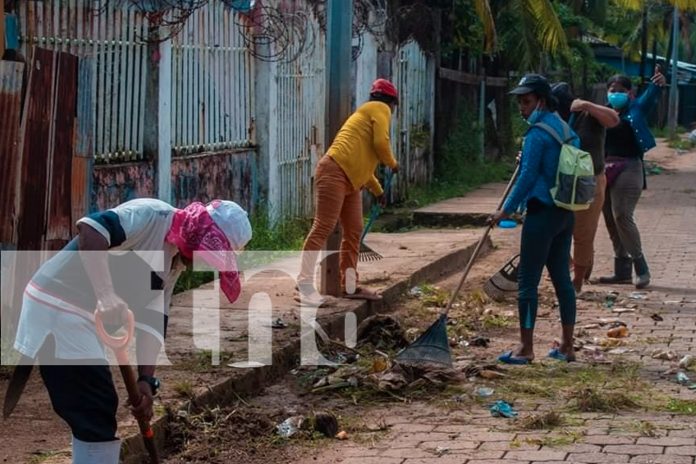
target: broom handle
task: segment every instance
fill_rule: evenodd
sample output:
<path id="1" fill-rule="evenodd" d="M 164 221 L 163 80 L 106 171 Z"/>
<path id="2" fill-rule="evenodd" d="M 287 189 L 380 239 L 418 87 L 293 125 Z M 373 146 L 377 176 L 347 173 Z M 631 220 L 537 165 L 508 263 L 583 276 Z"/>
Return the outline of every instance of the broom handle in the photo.
<path id="1" fill-rule="evenodd" d="M 474 262 L 478 255 L 490 232 L 495 224 L 492 223 L 487 225 L 483 235 L 477 244 L 465 268 L 458 284 L 456 288 L 450 296 L 447 306 L 441 313 L 442 316 L 446 316 L 449 312 L 454 301 L 458 295 L 472 267 Z M 497 210 L 501 209 L 511 190 L 519 171 L 519 166 L 518 164 L 510 180 L 507 185 L 502 197 L 498 205 Z"/>

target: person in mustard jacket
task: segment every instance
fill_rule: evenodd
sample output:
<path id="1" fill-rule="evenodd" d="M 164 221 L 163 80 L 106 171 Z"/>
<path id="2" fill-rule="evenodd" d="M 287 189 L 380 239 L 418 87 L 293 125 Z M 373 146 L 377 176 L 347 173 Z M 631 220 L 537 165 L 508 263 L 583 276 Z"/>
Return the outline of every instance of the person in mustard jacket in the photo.
<path id="1" fill-rule="evenodd" d="M 365 186 L 382 204 L 386 203 L 383 189 L 375 175 L 375 170 L 380 163 L 397 172 L 399 167 L 391 149 L 390 140 L 390 121 L 393 110 L 398 103 L 398 93 L 396 87 L 387 79 L 377 79 L 372 86 L 369 100 L 357 109 L 342 126 L 328 150 L 318 163 L 315 173 L 315 215 L 312 227 L 304 243 L 301 272 L 298 277 L 297 291 L 302 302 L 319 306 L 326 302 L 314 287 L 314 268 L 318 251 L 323 249 L 329 236 L 338 221 L 342 229 L 342 240 L 340 248 L 340 274 L 343 297 L 378 300 L 382 297 L 371 290 L 357 286 L 357 266 L 363 220 L 361 191 Z"/>

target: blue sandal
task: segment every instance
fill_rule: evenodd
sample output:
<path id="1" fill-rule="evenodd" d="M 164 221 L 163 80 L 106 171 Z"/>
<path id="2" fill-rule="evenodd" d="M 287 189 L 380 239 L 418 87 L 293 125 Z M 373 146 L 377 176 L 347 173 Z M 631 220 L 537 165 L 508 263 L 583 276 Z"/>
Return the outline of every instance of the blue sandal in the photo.
<path id="1" fill-rule="evenodd" d="M 567 355 L 563 354 L 558 348 L 554 348 L 549 351 L 548 356 L 550 358 L 563 362 L 572 362 L 575 360 L 573 359 L 569 359 Z"/>
<path id="2" fill-rule="evenodd" d="M 526 365 L 532 363 L 528 358 L 513 356 L 513 351 L 509 351 L 502 354 L 498 357 L 498 361 L 506 364 L 519 365 Z"/>

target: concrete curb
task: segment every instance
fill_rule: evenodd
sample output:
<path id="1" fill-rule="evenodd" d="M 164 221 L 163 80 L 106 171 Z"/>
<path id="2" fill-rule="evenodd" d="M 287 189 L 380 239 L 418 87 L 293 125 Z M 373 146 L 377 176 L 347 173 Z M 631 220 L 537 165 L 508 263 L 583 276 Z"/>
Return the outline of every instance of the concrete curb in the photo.
<path id="1" fill-rule="evenodd" d="M 412 221 L 414 226 L 443 228 L 444 227 L 482 227 L 486 226 L 490 214 L 478 213 L 442 213 L 418 211 L 414 211 Z"/>
<path id="2" fill-rule="evenodd" d="M 244 370 L 208 388 L 208 391 L 182 404 L 179 409 L 199 410 L 207 406 L 228 403 L 235 400 L 240 396 L 253 396 L 259 393 L 263 387 L 273 384 L 297 366 L 300 354 L 300 340 L 296 339 L 273 351 L 273 365 Z M 394 303 L 410 288 L 419 283 L 436 280 L 441 277 L 461 270 L 472 254 L 476 244 L 474 243 L 465 248 L 456 250 L 426 265 L 382 291 L 383 302 L 376 304 L 363 301 L 353 311 L 357 318 L 358 324 L 366 318 L 375 314 L 389 312 L 389 305 Z M 123 464 L 139 464 L 147 461 L 147 453 L 139 434 L 135 433 L 123 438 L 121 457 Z M 325 331 L 333 338 L 343 339 L 345 313 L 335 313 L 318 319 Z M 160 456 L 164 456 L 170 416 L 166 415 L 159 418 L 152 424 Z M 481 257 L 490 250 L 492 241 L 488 237 L 481 252 Z"/>

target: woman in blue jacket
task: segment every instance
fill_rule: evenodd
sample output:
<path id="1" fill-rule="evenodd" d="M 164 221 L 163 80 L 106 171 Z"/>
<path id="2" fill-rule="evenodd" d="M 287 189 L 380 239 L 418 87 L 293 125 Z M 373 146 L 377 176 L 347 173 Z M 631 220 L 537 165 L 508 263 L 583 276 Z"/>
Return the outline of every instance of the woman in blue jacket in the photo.
<path id="1" fill-rule="evenodd" d="M 612 77 L 607 83 L 609 104 L 620 115 L 620 124 L 607 130 L 605 142 L 607 189 L 603 213 L 614 250 L 614 275 L 600 278 L 600 283 L 631 283 L 633 267 L 636 274 L 634 284 L 639 289 L 647 287 L 650 282 L 649 268 L 642 249 L 640 234 L 634 219 L 634 212 L 642 191 L 646 186 L 643 160 L 645 152 L 656 146 L 655 140 L 650 131 L 646 119 L 647 114 L 655 107 L 665 80 L 657 67 L 647 90 L 638 98 L 632 99 L 630 94 L 632 87 L 630 79 L 619 75 Z"/>
<path id="2" fill-rule="evenodd" d="M 548 269 L 559 303 L 563 335 L 561 346 L 550 351 L 548 356 L 565 361 L 574 361 L 573 341 L 576 312 L 575 293 L 570 274 L 569 261 L 574 223 L 574 212 L 556 207 L 549 191 L 555 184 L 561 146 L 554 137 L 536 124 L 543 123 L 559 134 L 564 134 L 565 123 L 556 112 L 556 102 L 547 79 L 534 73 L 523 77 L 511 94 L 517 96 L 521 115 L 532 126 L 525 136 L 520 163 L 520 174 L 502 210 L 495 213 L 490 220 L 496 222 L 510 215 L 521 206 L 527 209 L 526 217 L 522 231 L 518 277 L 518 308 L 520 323 L 521 345 L 516 350 L 506 352 L 497 359 L 502 362 L 512 364 L 527 364 L 534 359 L 533 337 L 538 304 L 538 287 L 544 266 Z M 579 146 L 577 135 L 568 128 L 573 137 L 569 143 Z"/>

